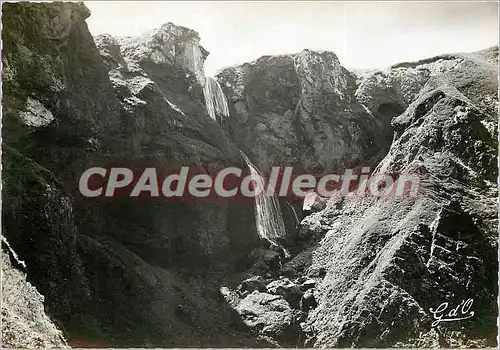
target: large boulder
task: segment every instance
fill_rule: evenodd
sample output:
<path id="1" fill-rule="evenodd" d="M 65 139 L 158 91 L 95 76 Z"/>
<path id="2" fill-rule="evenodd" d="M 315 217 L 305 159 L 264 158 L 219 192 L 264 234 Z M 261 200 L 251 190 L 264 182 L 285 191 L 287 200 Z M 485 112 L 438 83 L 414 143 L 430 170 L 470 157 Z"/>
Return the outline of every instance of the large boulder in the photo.
<path id="1" fill-rule="evenodd" d="M 291 307 L 295 309 L 299 309 L 299 304 L 300 300 L 304 294 L 300 286 L 285 277 L 278 280 L 273 281 L 266 286 L 266 288 L 271 294 L 280 295 L 289 303 Z"/>
<path id="2" fill-rule="evenodd" d="M 294 314 L 292 309 L 282 296 L 275 295 L 254 291 L 242 300 L 235 308 L 242 318 L 243 322 L 258 336 L 278 341 L 281 344 L 292 344 L 296 342 L 295 338 L 297 335 Z"/>

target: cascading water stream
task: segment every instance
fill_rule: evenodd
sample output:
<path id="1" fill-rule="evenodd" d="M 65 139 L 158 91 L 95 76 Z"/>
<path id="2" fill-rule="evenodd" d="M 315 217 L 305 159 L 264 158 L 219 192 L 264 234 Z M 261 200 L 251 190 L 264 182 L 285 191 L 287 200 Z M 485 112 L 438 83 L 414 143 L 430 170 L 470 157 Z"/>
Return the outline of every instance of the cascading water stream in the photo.
<path id="1" fill-rule="evenodd" d="M 251 162 L 247 156 L 241 151 L 240 152 L 250 170 L 251 175 L 256 185 L 256 190 L 258 193 L 255 198 L 255 207 L 257 231 L 260 237 L 269 241 L 272 245 L 281 247 L 279 240 L 285 237 L 286 233 L 285 227 L 281 210 L 278 200 L 274 195 L 268 195 L 265 186 L 264 176 L 261 173 Z M 286 257 L 289 256 L 288 252 L 283 248 Z M 271 193 L 275 193 L 273 189 Z"/>
<path id="2" fill-rule="evenodd" d="M 216 121 L 221 124 L 223 119 L 229 117 L 229 110 L 227 100 L 221 87 L 217 80 L 211 77 L 207 77 L 204 88 L 204 95 L 208 114 Z"/>
<path id="3" fill-rule="evenodd" d="M 240 150 L 241 155 L 245 161 L 256 184 L 259 188 L 260 192 L 255 198 L 255 211 L 257 232 L 260 237 L 269 241 L 271 245 L 281 247 L 286 257 L 289 257 L 289 253 L 280 245 L 279 240 L 285 237 L 286 233 L 283 217 L 279 203 L 277 199 L 274 195 L 267 195 L 265 187 L 264 177 L 254 164 L 253 165 L 247 156 Z M 207 111 L 210 116 L 221 125 L 224 119 L 229 118 L 229 110 L 227 100 L 218 82 L 213 78 L 207 76 L 204 88 L 204 93 Z"/>

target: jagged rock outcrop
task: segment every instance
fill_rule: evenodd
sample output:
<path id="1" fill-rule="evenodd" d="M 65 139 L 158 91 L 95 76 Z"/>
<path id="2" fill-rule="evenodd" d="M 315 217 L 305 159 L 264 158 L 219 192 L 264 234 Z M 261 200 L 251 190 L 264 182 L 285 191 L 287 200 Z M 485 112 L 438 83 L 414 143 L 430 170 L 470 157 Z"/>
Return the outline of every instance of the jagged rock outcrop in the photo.
<path id="1" fill-rule="evenodd" d="M 359 85 L 355 94 L 357 98 L 362 104 L 368 108 L 373 115 L 382 117 L 385 111 L 392 109 L 399 114 L 407 108 L 415 99 L 422 88 L 430 77 L 435 76 L 455 67 L 461 60 L 458 56 L 450 55 L 443 55 L 434 58 L 428 59 L 413 63 L 402 63 L 392 66 L 385 70 L 378 70 L 365 72 L 361 71 L 354 72 L 358 77 L 358 81 Z M 384 121 L 390 123 L 390 119 Z"/>
<path id="2" fill-rule="evenodd" d="M 496 127 L 498 105 L 497 94 L 498 47 L 474 53 L 445 55 L 413 63 L 398 64 L 382 72 L 357 72 L 356 97 L 374 117 L 393 129 L 394 139 L 388 152 L 373 174 L 414 174 L 420 178 L 420 191 L 416 197 L 378 199 L 350 194 L 345 198 L 336 197 L 325 200 L 303 220 L 295 242 L 288 242 L 293 257 L 285 263 L 271 264 L 262 259 L 249 271 L 253 273 L 266 273 L 266 290 L 254 290 L 254 299 L 259 294 L 283 296 L 294 313 L 302 312 L 297 319 L 296 337 L 283 339 L 280 334 L 264 334 L 257 325 L 267 325 L 272 329 L 274 316 L 266 309 L 251 306 L 241 317 L 246 323 L 261 320 L 250 326 L 258 333 L 286 346 L 293 339 L 301 345 L 319 347 L 429 347 L 492 346 L 496 345 L 497 284 L 496 197 L 498 135 Z M 437 320 L 431 312 L 446 302 L 447 312 L 468 302 L 474 312 L 474 317 L 431 325 Z M 300 287 L 302 295 L 290 293 L 304 278 L 312 281 L 307 289 Z M 241 299 L 232 299 L 231 303 L 237 311 L 247 294 L 240 294 Z M 288 308 L 282 308 L 281 318 L 289 313 Z"/>
<path id="3" fill-rule="evenodd" d="M 301 265 L 306 276 L 322 269 L 324 276 L 318 288 L 318 306 L 310 312 L 304 327 L 308 339 L 305 344 L 316 346 L 364 347 L 405 345 L 410 346 L 492 346 L 496 343 L 497 246 L 495 229 L 497 225 L 496 204 L 496 182 L 497 130 L 490 127 L 496 118 L 497 67 L 498 48 L 483 52 L 464 55 L 447 70 L 430 78 L 405 112 L 392 121 L 396 132 L 395 139 L 388 154 L 374 173 L 418 174 L 421 179 L 421 194 L 415 198 L 379 200 L 348 197 L 339 210 L 338 203 L 330 202 L 325 210 L 309 217 L 302 223 L 304 231 L 311 230 L 322 238 L 314 249 L 310 264 Z M 429 308 L 436 309 L 441 303 L 448 302 L 450 310 L 469 298 L 473 299 L 474 317 L 466 320 L 440 323 L 435 329 L 430 326 L 434 320 Z M 300 266 L 299 257 L 289 265 Z"/>
<path id="4" fill-rule="evenodd" d="M 273 165 L 293 165 L 300 170 L 322 173 L 337 168 L 351 167 L 367 162 L 375 165 L 386 152 L 392 136 L 382 122 L 374 117 L 358 100 L 356 94 L 356 77 L 340 65 L 338 58 L 334 53 L 305 50 L 295 55 L 277 56 L 265 56 L 253 62 L 222 70 L 217 77 L 229 101 L 231 116 L 227 122 L 229 132 L 241 148 L 249 153 L 261 168 L 266 169 Z"/>
<path id="5" fill-rule="evenodd" d="M 196 31 L 168 22 L 160 27 L 137 37 L 131 37 L 119 38 L 122 54 L 131 60 L 140 62 L 146 59 L 160 65 L 164 64 L 172 67 L 177 67 L 194 75 L 199 84 L 203 86 L 205 84 L 204 61 L 207 57 L 209 53 L 200 44 L 200 39 L 199 35 Z"/>

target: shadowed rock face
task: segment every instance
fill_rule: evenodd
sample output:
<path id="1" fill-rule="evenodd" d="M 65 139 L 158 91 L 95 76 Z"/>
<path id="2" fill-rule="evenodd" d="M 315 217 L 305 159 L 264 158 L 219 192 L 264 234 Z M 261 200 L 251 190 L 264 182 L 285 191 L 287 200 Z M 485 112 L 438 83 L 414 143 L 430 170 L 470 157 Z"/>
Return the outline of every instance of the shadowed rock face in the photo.
<path id="1" fill-rule="evenodd" d="M 84 20 L 90 14 L 82 4 L 12 4 L 3 5 L 3 115 L 2 232 L 26 266 L 27 279 L 45 297 L 44 308 L 73 345 L 199 347 L 298 346 L 429 346 L 494 345 L 497 283 L 496 237 L 497 69 L 498 48 L 470 54 L 445 55 L 413 63 L 403 63 L 382 71 L 346 71 L 332 52 L 304 51 L 295 55 L 267 56 L 247 64 L 223 70 L 217 77 L 229 101 L 230 117 L 225 120 L 224 130 L 207 115 L 204 96 L 203 62 L 208 54 L 200 45 L 197 32 L 170 24 L 135 38 L 91 37 Z M 423 186 L 418 198 L 383 201 L 351 197 L 324 202 L 300 223 L 300 231 L 285 240 L 292 257 L 286 261 L 278 252 L 258 246 L 253 206 L 234 202 L 200 203 L 174 203 L 143 199 L 118 198 L 100 201 L 81 198 L 77 185 L 81 171 L 91 165 L 136 167 L 153 166 L 174 168 L 187 164 L 202 169 L 235 165 L 244 167 L 237 150 L 241 148 L 262 169 L 272 165 L 293 165 L 316 173 L 359 165 L 377 166 L 376 173 L 419 173 Z M 474 318 L 432 326 L 431 309 L 446 301 L 452 306 L 473 297 Z M 41 314 L 41 345 L 62 344 L 54 327 Z M 293 227 L 301 214 L 283 203 L 288 212 Z M 25 284 L 13 283 L 12 288 L 27 297 Z M 13 336 L 13 346 L 25 346 Z"/>
<path id="2" fill-rule="evenodd" d="M 26 263 L 28 279 L 45 297 L 46 310 L 66 334 L 70 344 L 185 346 L 236 346 L 265 345 L 245 334 L 228 327 L 233 313 L 218 296 L 221 281 L 234 273 L 235 263 L 257 244 L 252 204 L 206 203 L 171 203 L 166 201 L 123 198 L 96 201 L 83 198 L 78 191 L 79 176 L 88 166 L 165 167 L 175 170 L 178 165 L 195 166 L 199 169 L 242 164 L 236 148 L 205 112 L 200 67 L 207 53 L 197 45 L 197 36 L 193 31 L 168 24 L 153 33 L 137 39 L 119 39 L 127 48 L 123 54 L 117 41 L 109 37 L 97 41 L 99 51 L 85 23 L 89 11 L 81 4 L 24 4 L 3 5 L 3 149 L 2 230 L 17 253 Z M 125 53 L 136 50 L 130 57 Z"/>
<path id="3" fill-rule="evenodd" d="M 110 80 L 119 101 L 125 112 L 125 140 L 130 143 L 128 153 L 123 155 L 121 162 L 177 170 L 183 165 L 206 171 L 234 165 L 243 167 L 236 147 L 208 115 L 204 104 L 203 87 L 205 80 L 202 69 L 207 53 L 199 44 L 198 34 L 186 28 L 174 26 L 170 23 L 139 37 L 116 39 L 108 35 L 97 36 L 96 44 L 109 71 Z M 108 206 L 121 206 L 119 211 L 111 209 L 121 229 L 117 234 L 136 252 L 155 263 L 166 265 L 177 262 L 203 265 L 206 258 L 222 255 L 237 258 L 239 250 L 257 242 L 251 205 L 228 205 L 231 200 L 214 203 L 181 203 L 174 205 L 153 200 L 149 203 L 141 198 L 142 205 L 127 198 L 122 201 L 112 201 Z M 139 229 L 132 234 L 129 228 L 120 225 L 120 216 L 125 211 L 131 214 Z M 150 229 L 143 229 L 145 219 L 151 224 Z M 93 201 L 88 205 L 96 206 Z M 115 156 L 111 161 L 118 161 Z"/>

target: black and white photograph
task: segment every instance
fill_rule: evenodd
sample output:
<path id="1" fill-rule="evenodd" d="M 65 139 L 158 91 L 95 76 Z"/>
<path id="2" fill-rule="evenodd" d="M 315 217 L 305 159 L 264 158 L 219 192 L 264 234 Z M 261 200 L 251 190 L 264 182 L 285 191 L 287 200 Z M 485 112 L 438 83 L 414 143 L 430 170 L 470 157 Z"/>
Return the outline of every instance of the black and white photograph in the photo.
<path id="1" fill-rule="evenodd" d="M 499 147 L 499 1 L 96 1 L 1 1 L 1 347 L 6 349 L 89 348 L 426 348 L 498 348 L 499 327 Z"/>

